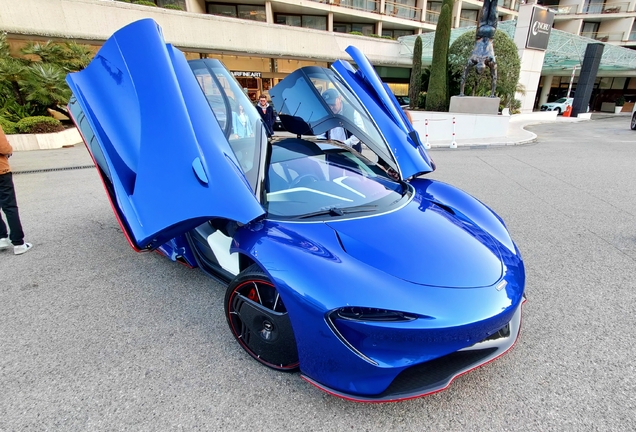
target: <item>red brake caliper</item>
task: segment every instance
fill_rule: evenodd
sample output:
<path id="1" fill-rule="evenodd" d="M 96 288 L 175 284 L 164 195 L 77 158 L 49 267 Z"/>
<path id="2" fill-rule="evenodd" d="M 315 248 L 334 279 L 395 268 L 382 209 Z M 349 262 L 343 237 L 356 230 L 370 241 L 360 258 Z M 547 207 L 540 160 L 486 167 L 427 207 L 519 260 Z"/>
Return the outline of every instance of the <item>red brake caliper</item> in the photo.
<path id="1" fill-rule="evenodd" d="M 251 288 L 247 296 L 250 300 L 257 302 L 258 302 L 258 298 L 257 293 L 255 288 Z"/>

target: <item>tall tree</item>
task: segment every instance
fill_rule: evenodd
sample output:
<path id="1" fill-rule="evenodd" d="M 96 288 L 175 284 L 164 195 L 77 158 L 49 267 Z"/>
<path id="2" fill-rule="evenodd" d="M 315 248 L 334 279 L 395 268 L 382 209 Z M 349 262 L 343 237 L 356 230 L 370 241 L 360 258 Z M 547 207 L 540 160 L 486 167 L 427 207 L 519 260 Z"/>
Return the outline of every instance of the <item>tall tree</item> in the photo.
<path id="1" fill-rule="evenodd" d="M 448 57 L 448 52 L 452 20 L 452 13 L 454 0 L 444 0 L 441 10 L 435 34 L 430 79 L 426 99 L 426 110 L 431 111 L 448 111 L 448 73 L 447 69 Z"/>
<path id="2" fill-rule="evenodd" d="M 417 108 L 419 96 L 421 90 L 422 58 L 422 41 L 420 36 L 418 36 L 415 41 L 413 53 L 413 57 L 412 66 L 409 89 L 409 105 L 410 109 Z"/>

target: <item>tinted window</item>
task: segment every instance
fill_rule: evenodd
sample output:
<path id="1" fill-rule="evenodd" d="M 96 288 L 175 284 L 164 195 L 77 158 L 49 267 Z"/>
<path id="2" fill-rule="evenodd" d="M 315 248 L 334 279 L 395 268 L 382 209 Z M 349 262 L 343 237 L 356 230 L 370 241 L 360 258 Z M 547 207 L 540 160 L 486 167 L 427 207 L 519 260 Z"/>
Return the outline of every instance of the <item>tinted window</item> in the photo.
<path id="1" fill-rule="evenodd" d="M 189 63 L 200 86 L 211 108 L 233 151 L 248 182 L 255 191 L 258 177 L 258 168 L 267 143 L 267 136 L 260 116 L 236 80 L 218 60 L 210 59 L 190 61 Z"/>

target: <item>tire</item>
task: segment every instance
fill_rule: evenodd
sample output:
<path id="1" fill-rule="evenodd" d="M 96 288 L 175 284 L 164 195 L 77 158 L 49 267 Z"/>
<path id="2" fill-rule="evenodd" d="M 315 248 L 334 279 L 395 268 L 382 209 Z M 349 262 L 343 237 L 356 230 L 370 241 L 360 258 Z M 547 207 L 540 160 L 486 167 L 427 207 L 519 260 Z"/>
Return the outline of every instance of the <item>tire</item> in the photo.
<path id="1" fill-rule="evenodd" d="M 557 116 L 561 115 L 562 113 L 560 108 L 558 107 L 553 110 L 557 111 Z"/>
<path id="2" fill-rule="evenodd" d="M 631 122 L 630 124 L 631 130 L 636 130 L 636 113 L 635 113 L 633 114 L 632 115 Z"/>
<path id="3" fill-rule="evenodd" d="M 233 335 L 241 347 L 251 356 L 260 363 L 273 369 L 284 371 L 293 371 L 298 369 L 299 363 L 297 346 L 290 319 L 280 296 L 274 285 L 258 265 L 254 264 L 237 275 L 227 288 L 224 304 L 225 313 L 228 324 Z"/>

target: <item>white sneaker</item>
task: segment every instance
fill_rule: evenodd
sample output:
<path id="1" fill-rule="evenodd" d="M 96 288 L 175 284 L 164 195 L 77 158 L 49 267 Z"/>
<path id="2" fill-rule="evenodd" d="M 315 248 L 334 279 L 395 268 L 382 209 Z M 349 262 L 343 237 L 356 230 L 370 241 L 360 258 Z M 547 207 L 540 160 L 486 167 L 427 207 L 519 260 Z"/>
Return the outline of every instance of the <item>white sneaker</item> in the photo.
<path id="1" fill-rule="evenodd" d="M 6 249 L 13 245 L 12 244 L 8 238 L 7 238 L 0 238 L 0 250 Z"/>
<path id="2" fill-rule="evenodd" d="M 25 253 L 30 250 L 33 246 L 33 245 L 29 243 L 25 243 L 23 244 L 18 246 L 14 246 L 14 254 L 16 255 L 20 255 Z"/>

